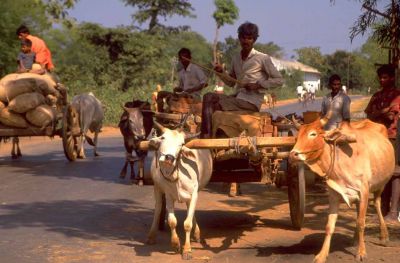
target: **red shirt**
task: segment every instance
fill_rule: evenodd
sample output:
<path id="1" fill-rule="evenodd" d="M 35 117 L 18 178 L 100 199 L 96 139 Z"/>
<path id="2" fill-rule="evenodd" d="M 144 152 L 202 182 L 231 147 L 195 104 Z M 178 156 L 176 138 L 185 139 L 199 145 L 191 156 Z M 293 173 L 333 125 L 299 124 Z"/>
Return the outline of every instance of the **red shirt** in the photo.
<path id="1" fill-rule="evenodd" d="M 37 37 L 28 34 L 27 39 L 28 39 L 32 42 L 32 46 L 31 50 L 36 53 L 36 62 L 40 64 L 43 64 L 47 70 L 51 70 L 54 69 L 54 65 L 52 61 L 51 53 L 50 51 L 43 40 Z"/>
<path id="2" fill-rule="evenodd" d="M 383 124 L 388 130 L 388 134 L 389 138 L 396 138 L 397 131 L 396 124 L 397 126 L 397 121 L 400 115 L 400 90 L 393 88 L 388 89 L 382 89 L 374 94 L 365 110 L 365 112 L 370 120 L 379 123 Z M 380 111 L 383 109 L 390 107 L 389 112 L 385 114 L 381 114 L 377 116 L 372 116 L 373 112 Z M 388 118 L 388 114 L 394 117 L 392 118 Z"/>

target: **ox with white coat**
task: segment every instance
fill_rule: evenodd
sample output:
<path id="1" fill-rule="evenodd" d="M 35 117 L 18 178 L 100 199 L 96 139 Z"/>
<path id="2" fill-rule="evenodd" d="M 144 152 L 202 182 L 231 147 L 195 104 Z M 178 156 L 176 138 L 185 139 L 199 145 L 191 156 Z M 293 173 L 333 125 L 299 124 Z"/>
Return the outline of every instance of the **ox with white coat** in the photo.
<path id="1" fill-rule="evenodd" d="M 300 127 L 296 143 L 290 154 L 291 160 L 302 161 L 320 176 L 325 177 L 329 192 L 329 213 L 325 239 L 321 250 L 314 260 L 316 262 L 325 262 L 329 253 L 331 239 L 337 219 L 340 200 L 344 200 L 349 207 L 354 201 L 357 205 L 357 221 L 354 241 L 358 244 L 357 259 L 363 261 L 366 257 L 366 252 L 364 238 L 365 221 L 368 204 L 369 193 L 374 193 L 374 203 L 380 223 L 380 238 L 384 243 L 389 240 L 387 228 L 381 212 L 381 194 L 385 185 L 393 174 L 395 163 L 393 147 L 387 136 L 386 128 L 382 125 L 366 120 L 349 123 L 344 122 L 339 129 L 324 132 L 323 127 L 328 119 L 324 118 Z"/>
<path id="2" fill-rule="evenodd" d="M 94 156 L 98 156 L 97 149 L 97 145 L 98 135 L 102 127 L 104 117 L 104 113 L 102 103 L 96 98 L 92 92 L 81 94 L 73 97 L 71 104 L 68 108 L 69 114 L 73 120 L 71 122 L 75 124 L 74 126 L 79 125 L 80 130 L 80 134 L 78 149 L 78 158 L 85 158 L 85 156 L 83 144 L 85 139 L 90 145 L 94 146 Z M 95 135 L 93 141 L 87 134 L 89 130 Z"/>
<path id="3" fill-rule="evenodd" d="M 162 132 L 162 136 L 150 139 L 150 145 L 157 150 L 152 161 L 151 170 L 152 178 L 154 182 L 154 191 L 156 203 L 154 216 L 147 243 L 151 244 L 155 243 L 155 239 L 162 206 L 162 195 L 165 194 L 168 217 L 168 224 L 171 230 L 171 245 L 178 253 L 181 249 L 180 242 L 176 230 L 177 220 L 174 214 L 174 204 L 176 201 L 187 204 L 187 216 L 184 222 L 184 229 L 186 234 L 182 254 L 182 259 L 191 259 L 191 254 L 190 235 L 193 227 L 194 231 L 194 237 L 198 242 L 200 239 L 200 230 L 197 224 L 194 216 L 199 190 L 206 186 L 211 177 L 213 164 L 210 150 L 190 149 L 184 146 L 186 137 L 185 133 L 181 129 L 173 130 L 168 129 L 155 122 L 155 126 L 159 128 Z"/>

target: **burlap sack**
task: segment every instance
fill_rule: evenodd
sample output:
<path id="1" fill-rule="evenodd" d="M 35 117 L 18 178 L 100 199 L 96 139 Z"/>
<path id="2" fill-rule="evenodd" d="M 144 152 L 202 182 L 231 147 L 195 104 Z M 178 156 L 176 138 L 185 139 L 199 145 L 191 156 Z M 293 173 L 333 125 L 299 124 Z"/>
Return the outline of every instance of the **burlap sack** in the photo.
<path id="1" fill-rule="evenodd" d="M 35 91 L 40 92 L 44 95 L 52 94 L 57 97 L 61 96 L 56 88 L 56 84 L 50 75 L 46 74 L 42 75 L 31 73 L 25 73 L 17 74 L 15 73 L 7 75 L 0 80 L 0 101 L 7 102 L 11 100 L 15 97 L 21 94 Z"/>
<path id="2" fill-rule="evenodd" d="M 8 107 L 9 110 L 18 113 L 24 113 L 35 108 L 40 105 L 45 103 L 45 97 L 41 94 L 37 92 L 32 92 L 30 93 L 26 93 L 19 95 L 10 101 Z"/>
<path id="3" fill-rule="evenodd" d="M 41 105 L 27 112 L 25 117 L 29 122 L 35 126 L 40 127 L 46 127 L 51 125 L 55 122 L 56 116 L 56 114 L 55 109 L 47 105 Z"/>
<path id="4" fill-rule="evenodd" d="M 18 128 L 26 128 L 28 127 L 28 123 L 27 122 L 22 115 L 9 111 L 8 108 L 5 108 L 0 111 L 0 122 L 5 125 L 8 126 Z"/>

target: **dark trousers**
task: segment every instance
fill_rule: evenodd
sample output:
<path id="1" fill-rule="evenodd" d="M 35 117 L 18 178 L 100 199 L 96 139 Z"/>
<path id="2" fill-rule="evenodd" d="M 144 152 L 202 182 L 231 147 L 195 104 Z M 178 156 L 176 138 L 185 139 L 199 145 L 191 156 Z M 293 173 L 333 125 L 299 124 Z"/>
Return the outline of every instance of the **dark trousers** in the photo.
<path id="1" fill-rule="evenodd" d="M 220 104 L 219 105 L 220 98 L 219 94 L 213 93 L 208 93 L 203 96 L 202 108 L 202 112 L 201 131 L 200 138 L 211 138 L 212 136 L 212 116 L 215 111 L 223 109 L 222 108 Z"/>

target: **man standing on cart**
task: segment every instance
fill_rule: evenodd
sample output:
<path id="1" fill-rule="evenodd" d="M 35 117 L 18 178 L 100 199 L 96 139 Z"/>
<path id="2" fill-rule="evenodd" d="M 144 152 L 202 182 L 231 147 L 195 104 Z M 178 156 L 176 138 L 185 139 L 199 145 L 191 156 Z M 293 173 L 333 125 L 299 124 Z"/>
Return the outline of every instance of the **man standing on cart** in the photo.
<path id="1" fill-rule="evenodd" d="M 216 110 L 229 111 L 244 111 L 259 112 L 264 99 L 264 94 L 270 90 L 281 86 L 284 80 L 279 72 L 273 64 L 269 55 L 260 52 L 254 49 L 253 46 L 259 36 L 257 24 L 246 22 L 238 27 L 238 36 L 241 47 L 241 51 L 233 56 L 231 64 L 231 68 L 229 73 L 223 72 L 223 66 L 217 63 L 214 68 L 218 75 L 225 84 L 231 87 L 236 86 L 236 93 L 231 96 L 215 93 L 214 92 L 205 94 L 203 98 L 201 133 L 201 138 L 212 138 L 212 115 Z"/>

